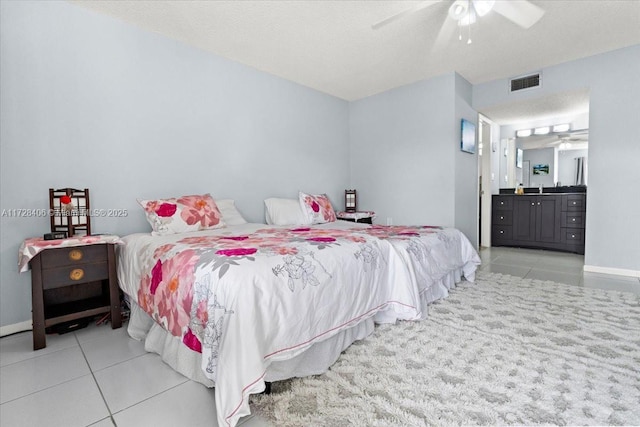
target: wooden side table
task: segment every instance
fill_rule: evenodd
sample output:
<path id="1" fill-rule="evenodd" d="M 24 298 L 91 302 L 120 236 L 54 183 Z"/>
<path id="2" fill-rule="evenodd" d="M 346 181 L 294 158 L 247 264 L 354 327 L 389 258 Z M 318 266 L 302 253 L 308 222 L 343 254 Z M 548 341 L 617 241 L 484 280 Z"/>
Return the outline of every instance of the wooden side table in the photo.
<path id="1" fill-rule="evenodd" d="M 338 220 L 342 220 L 346 221 L 363 223 L 372 224 L 375 217 L 375 212 L 371 211 L 364 211 L 346 212 L 343 211 L 335 213 Z"/>
<path id="2" fill-rule="evenodd" d="M 45 328 L 61 323 L 110 312 L 112 328 L 116 329 L 122 326 L 119 288 L 117 282 L 116 258 L 113 243 L 99 243 L 87 245 L 47 248 L 38 253 L 29 261 L 32 272 L 32 295 L 33 341 L 34 350 L 46 347 Z"/>

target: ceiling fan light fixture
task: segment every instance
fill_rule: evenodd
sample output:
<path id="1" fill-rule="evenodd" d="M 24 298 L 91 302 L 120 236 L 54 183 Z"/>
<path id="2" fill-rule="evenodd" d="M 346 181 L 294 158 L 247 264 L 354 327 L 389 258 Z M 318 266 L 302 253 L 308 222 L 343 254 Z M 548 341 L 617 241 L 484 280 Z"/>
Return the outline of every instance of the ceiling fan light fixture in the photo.
<path id="1" fill-rule="evenodd" d="M 455 20 L 458 21 L 465 17 L 468 13 L 469 8 L 468 1 L 464 0 L 456 0 L 450 7 L 448 12 L 450 17 Z"/>
<path id="2" fill-rule="evenodd" d="M 475 13 L 471 12 L 470 12 L 458 20 L 458 25 L 461 26 L 467 26 L 476 22 L 476 18 Z"/>
<path id="3" fill-rule="evenodd" d="M 473 5 L 476 13 L 481 17 L 485 15 L 489 12 L 490 12 L 493 7 L 495 3 L 495 0 L 473 0 Z"/>
<path id="4" fill-rule="evenodd" d="M 560 151 L 567 150 L 571 148 L 571 143 L 563 141 L 558 147 Z"/>

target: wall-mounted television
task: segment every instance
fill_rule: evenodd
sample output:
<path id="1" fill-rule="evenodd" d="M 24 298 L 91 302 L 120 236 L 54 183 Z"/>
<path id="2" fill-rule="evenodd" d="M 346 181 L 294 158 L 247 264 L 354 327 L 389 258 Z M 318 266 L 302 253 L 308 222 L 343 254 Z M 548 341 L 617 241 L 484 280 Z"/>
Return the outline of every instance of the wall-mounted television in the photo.
<path id="1" fill-rule="evenodd" d="M 476 151 L 476 124 L 462 118 L 461 123 L 461 151 L 474 154 Z"/>

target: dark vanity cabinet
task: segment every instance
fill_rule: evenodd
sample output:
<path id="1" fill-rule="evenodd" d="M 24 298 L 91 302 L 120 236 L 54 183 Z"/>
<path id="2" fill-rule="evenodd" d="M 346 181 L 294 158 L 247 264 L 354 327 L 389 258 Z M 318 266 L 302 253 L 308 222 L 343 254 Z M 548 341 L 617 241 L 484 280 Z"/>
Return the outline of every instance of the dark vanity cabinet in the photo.
<path id="1" fill-rule="evenodd" d="M 514 199 L 514 239 L 521 241 L 543 242 L 554 243 L 559 242 L 560 238 L 561 200 L 561 196 L 536 196 L 524 195 Z"/>
<path id="2" fill-rule="evenodd" d="M 586 193 L 580 194 L 538 194 L 512 195 L 502 194 L 493 196 L 492 211 L 492 246 L 507 246 L 526 247 L 566 251 L 584 254 L 584 230 L 586 207 Z"/>

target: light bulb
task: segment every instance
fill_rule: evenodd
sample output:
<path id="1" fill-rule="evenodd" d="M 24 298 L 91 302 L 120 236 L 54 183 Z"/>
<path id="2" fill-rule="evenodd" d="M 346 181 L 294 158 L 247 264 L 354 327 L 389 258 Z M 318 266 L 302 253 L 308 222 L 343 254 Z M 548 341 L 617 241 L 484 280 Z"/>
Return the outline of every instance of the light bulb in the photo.
<path id="1" fill-rule="evenodd" d="M 468 2 L 463 0 L 456 0 L 449 9 L 449 16 L 453 19 L 457 21 L 464 17 L 468 11 Z"/>
<path id="2" fill-rule="evenodd" d="M 476 12 L 481 17 L 485 15 L 493 8 L 495 1 L 496 0 L 473 0 L 473 5 Z"/>

